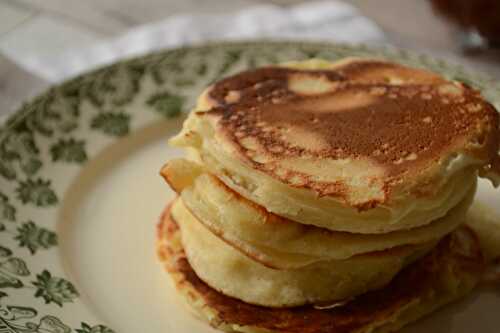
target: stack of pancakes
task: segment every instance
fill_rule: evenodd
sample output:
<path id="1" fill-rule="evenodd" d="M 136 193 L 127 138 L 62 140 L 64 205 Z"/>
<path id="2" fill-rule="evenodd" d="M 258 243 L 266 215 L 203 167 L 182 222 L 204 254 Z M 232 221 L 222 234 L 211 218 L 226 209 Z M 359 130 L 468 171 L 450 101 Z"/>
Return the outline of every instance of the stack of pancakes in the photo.
<path id="1" fill-rule="evenodd" d="M 500 172 L 498 113 L 478 92 L 460 82 L 448 81 L 435 73 L 378 60 L 349 58 L 335 64 L 317 59 L 247 71 L 222 80 L 207 88 L 184 124 L 183 131 L 171 140 L 172 145 L 187 148 L 188 158 L 169 161 L 160 172 L 178 195 L 165 212 L 159 227 L 159 252 L 178 288 L 196 311 L 213 325 L 227 331 L 258 332 L 373 332 L 391 331 L 465 294 L 476 285 L 483 267 L 483 260 L 474 234 L 461 225 L 474 196 L 478 174 L 498 183 Z"/>

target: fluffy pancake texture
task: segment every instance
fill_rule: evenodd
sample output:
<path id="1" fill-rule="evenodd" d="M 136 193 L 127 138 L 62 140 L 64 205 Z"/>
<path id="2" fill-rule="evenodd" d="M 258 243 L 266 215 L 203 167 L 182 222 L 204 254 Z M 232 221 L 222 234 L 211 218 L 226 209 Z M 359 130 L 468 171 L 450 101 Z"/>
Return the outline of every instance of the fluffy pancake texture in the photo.
<path id="1" fill-rule="evenodd" d="M 330 260 L 317 262 L 297 269 L 278 270 L 269 268 L 241 253 L 210 232 L 186 209 L 180 199 L 173 204 L 171 216 L 180 227 L 182 243 L 190 265 L 199 277 L 213 288 L 226 295 L 234 297 L 248 303 L 271 307 L 287 307 L 315 303 L 342 301 L 370 290 L 377 289 L 387 284 L 401 269 L 429 251 L 435 243 L 428 243 L 418 246 L 407 246 L 386 251 L 361 255 L 344 260 Z M 290 261 L 289 257 L 282 260 Z"/>
<path id="2" fill-rule="evenodd" d="M 215 234 L 236 248 L 267 266 L 278 268 L 293 268 L 323 260 L 340 260 L 364 253 L 384 250 L 398 246 L 436 241 L 450 232 L 463 222 L 467 211 L 472 201 L 476 186 L 475 182 L 469 185 L 469 193 L 458 205 L 454 207 L 443 217 L 425 226 L 409 230 L 397 231 L 386 234 L 356 234 L 326 230 L 318 227 L 297 223 L 268 212 L 265 208 L 253 203 L 229 188 L 216 177 L 203 171 L 200 165 L 186 160 L 172 160 L 162 170 L 162 174 L 178 192 L 182 199 L 183 203 L 196 218 Z M 263 255 L 271 250 L 289 254 L 284 261 L 275 261 L 272 255 Z M 184 173 L 193 175 L 190 184 L 177 175 Z M 197 175 L 189 169 L 198 170 Z M 296 256 L 292 262 L 292 254 Z"/>
<path id="3" fill-rule="evenodd" d="M 212 288 L 199 278 L 186 258 L 181 237 L 181 231 L 166 209 L 158 227 L 158 253 L 182 297 L 197 315 L 215 327 L 228 332 L 267 333 L 273 332 L 290 333 L 363 333 L 374 332 L 379 333 L 395 331 L 446 304 L 460 298 L 469 292 L 477 283 L 484 268 L 483 259 L 475 236 L 469 229 L 462 227 L 443 239 L 431 253 L 406 268 L 397 275 L 386 288 L 364 294 L 342 306 L 321 309 L 311 306 L 288 308 L 267 308 L 249 304 L 223 294 Z"/>
<path id="4" fill-rule="evenodd" d="M 478 176 L 489 178 L 495 186 L 500 179 L 499 114 L 478 92 L 461 82 L 450 81 L 432 72 L 374 59 L 349 58 L 335 63 L 317 59 L 249 70 L 214 83 L 201 94 L 196 106 L 171 144 L 187 149 L 187 158 L 169 160 L 160 173 L 178 196 L 164 212 L 158 230 L 158 252 L 178 289 L 197 314 L 214 326 L 227 331 L 309 333 L 372 333 L 393 331 L 468 293 L 477 283 L 486 266 L 474 229 L 487 246 L 483 246 L 487 259 L 494 262 L 498 251 L 488 230 L 490 221 L 468 210 L 474 198 Z M 459 225 L 473 217 L 480 220 L 470 228 Z"/>
<path id="5" fill-rule="evenodd" d="M 466 196 L 463 184 L 469 184 L 478 174 L 497 174 L 499 140 L 497 111 L 478 92 L 458 82 L 447 81 L 434 73 L 377 60 L 350 59 L 336 64 L 320 61 L 296 63 L 244 72 L 215 83 L 202 94 L 196 107 L 185 123 L 183 131 L 171 141 L 175 145 L 194 148 L 203 164 L 235 191 L 272 212 L 298 222 L 335 230 L 359 233 L 382 233 L 421 226 L 442 217 Z"/>

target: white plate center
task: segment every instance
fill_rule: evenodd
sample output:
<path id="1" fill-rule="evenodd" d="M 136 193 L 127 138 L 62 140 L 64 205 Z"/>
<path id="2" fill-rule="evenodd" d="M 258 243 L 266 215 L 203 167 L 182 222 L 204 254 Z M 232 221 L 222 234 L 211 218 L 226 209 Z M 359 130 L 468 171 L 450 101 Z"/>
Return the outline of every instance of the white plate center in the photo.
<path id="1" fill-rule="evenodd" d="M 162 211 L 173 195 L 159 174 L 160 167 L 169 159 L 180 155 L 180 151 L 168 147 L 166 139 L 179 129 L 179 125 L 164 124 L 150 127 L 116 143 L 90 162 L 85 168 L 66 196 L 59 231 L 61 247 L 66 268 L 88 305 L 102 321 L 117 332 L 126 333 L 208 332 L 213 331 L 202 323 L 194 320 L 178 301 L 170 285 L 169 277 L 157 259 L 155 245 L 156 224 Z"/>

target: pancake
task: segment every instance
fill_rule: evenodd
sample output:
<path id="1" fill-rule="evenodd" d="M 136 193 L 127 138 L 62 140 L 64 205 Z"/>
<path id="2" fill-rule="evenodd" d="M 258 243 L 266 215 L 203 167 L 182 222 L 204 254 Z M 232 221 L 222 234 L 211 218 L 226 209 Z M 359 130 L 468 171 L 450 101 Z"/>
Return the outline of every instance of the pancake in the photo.
<path id="1" fill-rule="evenodd" d="M 441 241 L 431 253 L 399 273 L 386 288 L 364 294 L 342 306 L 322 307 L 306 306 L 291 308 L 268 308 L 252 305 L 224 295 L 209 286 L 198 277 L 188 262 L 184 251 L 178 226 L 166 210 L 158 227 L 158 254 L 181 296 L 196 314 L 216 328 L 229 332 L 259 333 L 264 332 L 300 333 L 380 333 L 396 331 L 402 327 L 469 293 L 477 283 L 484 269 L 483 259 L 476 238 L 469 228 L 462 227 Z"/>
<path id="2" fill-rule="evenodd" d="M 425 226 L 409 230 L 370 235 L 331 231 L 313 226 L 297 223 L 278 216 L 251 202 L 229 188 L 216 177 L 208 173 L 204 173 L 198 164 L 184 160 L 172 160 L 162 170 L 162 174 L 167 181 L 181 196 L 184 204 L 196 218 L 215 234 L 240 251 L 269 267 L 278 268 L 296 268 L 315 261 L 346 259 L 358 254 L 388 249 L 398 246 L 422 243 L 439 240 L 462 223 L 474 196 L 476 186 L 474 181 L 469 187 L 469 194 L 457 206 L 452 208 L 445 216 Z M 262 255 L 263 251 L 269 254 L 269 250 L 282 252 L 303 256 L 292 261 L 289 256 L 283 261 L 276 260 L 273 255 Z M 191 174 L 191 184 L 178 175 L 180 174 Z"/>
<path id="3" fill-rule="evenodd" d="M 475 90 L 459 82 L 447 81 L 433 73 L 379 60 L 349 59 L 337 64 L 318 61 L 289 64 L 285 66 L 267 67 L 241 73 L 215 83 L 201 95 L 198 104 L 185 123 L 182 132 L 170 142 L 174 145 L 193 148 L 202 164 L 234 190 L 273 213 L 304 224 L 310 224 L 333 230 L 357 233 L 383 233 L 422 226 L 442 217 L 466 196 L 466 188 L 477 176 L 477 172 L 493 177 L 500 175 L 498 117 L 496 110 Z"/>
<path id="4" fill-rule="evenodd" d="M 238 251 L 221 240 L 204 227 L 184 206 L 181 200 L 177 200 L 172 207 L 171 218 L 180 226 L 182 243 L 189 263 L 198 276 L 213 288 L 226 295 L 240 299 L 248 303 L 270 307 L 288 307 L 309 304 L 337 301 L 342 301 L 370 290 L 378 289 L 385 285 L 402 269 L 430 251 L 436 243 L 428 243 L 417 246 L 406 246 L 380 252 L 375 252 L 357 256 L 344 260 L 331 260 L 318 262 L 296 269 L 277 270 L 267 267 Z M 275 260 L 283 262 L 289 258 L 274 254 Z"/>

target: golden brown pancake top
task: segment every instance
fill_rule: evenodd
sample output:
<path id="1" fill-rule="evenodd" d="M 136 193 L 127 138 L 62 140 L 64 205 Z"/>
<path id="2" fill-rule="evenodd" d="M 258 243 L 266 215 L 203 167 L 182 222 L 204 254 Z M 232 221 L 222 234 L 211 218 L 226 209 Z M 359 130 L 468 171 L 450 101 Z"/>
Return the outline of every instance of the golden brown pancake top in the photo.
<path id="1" fill-rule="evenodd" d="M 458 82 L 450 82 L 433 73 L 386 62 L 373 60 L 353 62 L 330 70 L 300 70 L 281 67 L 268 67 L 244 72 L 225 79 L 213 85 L 208 95 L 213 108 L 207 112 L 198 114 L 216 119 L 217 130 L 235 146 L 247 164 L 291 184 L 290 177 L 296 177 L 292 185 L 312 188 L 321 195 L 340 195 L 346 190 L 342 183 L 330 184 L 310 181 L 307 175 L 279 173 L 276 169 L 276 161 L 297 157 L 324 159 L 368 159 L 383 168 L 387 191 L 392 183 L 397 183 L 404 175 L 434 163 L 450 152 L 463 150 L 490 163 L 498 163 L 498 114 L 493 106 L 481 97 L 480 92 Z M 300 83 L 308 80 L 321 85 L 319 92 L 312 94 L 301 90 Z M 294 89 L 295 81 L 300 85 Z M 297 177 L 304 177 L 298 182 Z"/>

